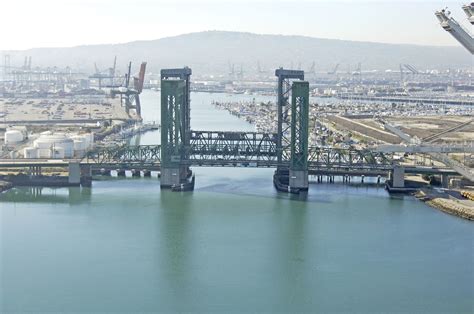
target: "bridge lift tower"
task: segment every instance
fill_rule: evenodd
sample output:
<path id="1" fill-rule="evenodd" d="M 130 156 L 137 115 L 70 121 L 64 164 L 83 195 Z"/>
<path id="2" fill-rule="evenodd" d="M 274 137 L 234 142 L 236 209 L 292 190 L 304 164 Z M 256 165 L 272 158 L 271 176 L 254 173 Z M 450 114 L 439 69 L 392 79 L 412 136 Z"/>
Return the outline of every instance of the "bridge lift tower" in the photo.
<path id="1" fill-rule="evenodd" d="M 304 71 L 298 70 L 287 70 L 280 68 L 275 71 L 275 74 L 278 78 L 278 97 L 277 101 L 278 119 L 278 128 L 276 148 L 277 154 L 277 168 L 273 178 L 275 187 L 280 191 L 294 192 L 307 191 L 308 187 L 308 132 L 309 110 L 309 86 L 308 82 L 304 81 Z"/>
<path id="2" fill-rule="evenodd" d="M 174 186 L 187 183 L 191 173 L 188 165 L 190 145 L 190 77 L 192 73 L 190 68 L 186 67 L 181 69 L 165 69 L 161 70 L 161 170 L 161 178 L 160 182 L 161 188 L 170 188 Z"/>

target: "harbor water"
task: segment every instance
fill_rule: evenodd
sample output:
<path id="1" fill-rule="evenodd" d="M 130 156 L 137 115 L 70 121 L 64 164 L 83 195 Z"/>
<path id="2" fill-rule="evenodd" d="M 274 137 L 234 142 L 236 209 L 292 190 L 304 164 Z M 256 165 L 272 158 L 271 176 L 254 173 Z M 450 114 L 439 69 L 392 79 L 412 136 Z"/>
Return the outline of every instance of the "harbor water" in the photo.
<path id="1" fill-rule="evenodd" d="M 276 192 L 272 185 L 273 169 L 231 168 L 195 168 L 196 188 L 194 192 L 178 193 L 160 190 L 158 178 L 104 178 L 93 182 L 92 188 L 15 188 L 0 195 L 0 312 L 319 312 L 419 312 L 472 313 L 474 309 L 474 225 L 470 222 L 433 209 L 410 196 L 391 196 L 380 186 L 359 184 L 311 184 L 307 199 L 301 200 Z M 254 96 L 192 93 L 192 129 L 225 130 L 254 130 L 253 126 L 210 105 L 210 101 Z M 142 96 L 143 111 L 149 121 L 159 120 L 159 92 L 145 91 Z M 154 144 L 159 143 L 159 132 L 150 132 L 134 139 L 133 143 Z"/>

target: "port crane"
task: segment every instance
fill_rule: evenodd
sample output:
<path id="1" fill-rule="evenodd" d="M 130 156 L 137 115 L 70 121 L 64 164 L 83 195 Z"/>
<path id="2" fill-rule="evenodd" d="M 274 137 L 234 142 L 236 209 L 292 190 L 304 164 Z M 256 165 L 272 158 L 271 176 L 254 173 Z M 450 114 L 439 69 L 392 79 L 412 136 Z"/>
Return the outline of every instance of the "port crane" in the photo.
<path id="1" fill-rule="evenodd" d="M 361 76 L 361 64 L 359 61 L 358 66 L 355 71 L 352 72 L 352 75 L 357 76 Z"/>
<path id="2" fill-rule="evenodd" d="M 473 3 L 464 5 L 462 7 L 463 10 L 466 14 L 468 18 L 468 20 L 473 26 L 474 24 L 474 1 Z"/>
<path id="3" fill-rule="evenodd" d="M 441 27 L 447 31 L 472 54 L 474 54 L 474 39 L 468 30 L 464 29 L 454 18 L 450 17 L 450 12 L 446 8 L 439 11 L 436 11 L 435 14 L 440 23 Z M 463 9 L 468 16 L 468 19 L 472 25 L 473 23 L 473 18 L 472 14 L 474 10 L 474 4 L 473 4 L 463 6 Z"/>
<path id="4" fill-rule="evenodd" d="M 335 74 L 333 75 L 337 74 L 337 70 L 338 70 L 340 64 L 338 63 L 337 63 L 332 71 L 329 71 L 328 74 Z"/>
<path id="5" fill-rule="evenodd" d="M 259 74 L 263 74 L 268 72 L 261 66 L 260 61 L 257 61 L 257 73 Z"/>
<path id="6" fill-rule="evenodd" d="M 403 64 L 404 67 L 413 74 L 420 74 L 420 72 L 413 66 L 409 64 Z"/>
<path id="7" fill-rule="evenodd" d="M 230 76 L 233 77 L 234 77 L 235 73 L 235 65 L 233 62 L 231 65 L 230 61 L 228 61 L 229 73 Z"/>
<path id="8" fill-rule="evenodd" d="M 116 70 L 116 64 L 117 58 L 115 55 L 114 59 L 113 66 L 106 71 L 101 71 L 97 66 L 96 62 L 94 62 L 95 73 L 93 75 L 89 76 L 89 78 L 98 80 L 99 89 L 103 88 L 102 87 L 102 80 L 106 79 L 110 80 L 110 86 L 108 87 L 115 87 L 114 85 L 114 81 Z"/>
<path id="9" fill-rule="evenodd" d="M 125 76 L 123 86 L 116 89 L 111 89 L 111 95 L 113 96 L 120 95 L 122 104 L 125 100 L 125 107 L 128 114 L 130 109 L 135 109 L 137 114 L 137 115 L 141 117 L 141 107 L 140 100 L 139 96 L 143 90 L 144 81 L 146 68 L 146 62 L 142 62 L 139 70 L 138 77 L 131 77 L 131 70 L 132 62 L 129 62 L 128 66 L 128 70 Z M 130 87 L 130 83 L 133 78 L 133 88 Z"/>
<path id="10" fill-rule="evenodd" d="M 243 72 L 244 74 L 243 70 L 243 66 L 241 63 L 240 68 L 240 70 L 237 74 L 239 78 L 239 79 L 243 79 Z"/>
<path id="11" fill-rule="evenodd" d="M 308 72 L 314 75 L 315 73 L 315 62 L 313 61 L 310 68 Z"/>

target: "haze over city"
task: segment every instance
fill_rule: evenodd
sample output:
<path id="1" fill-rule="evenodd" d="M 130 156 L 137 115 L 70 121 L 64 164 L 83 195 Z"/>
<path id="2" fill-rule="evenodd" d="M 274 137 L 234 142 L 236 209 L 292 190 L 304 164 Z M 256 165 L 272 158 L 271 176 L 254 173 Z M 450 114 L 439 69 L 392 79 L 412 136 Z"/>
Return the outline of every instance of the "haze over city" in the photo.
<path id="1" fill-rule="evenodd" d="M 41 47 L 59 47 L 111 43 L 120 43 L 138 40 L 150 40 L 193 32 L 213 30 L 249 32 L 263 34 L 303 35 L 311 37 L 387 43 L 403 43 L 429 45 L 456 46 L 455 42 L 443 33 L 433 18 L 433 12 L 447 6 L 456 15 L 461 15 L 460 3 L 456 1 L 427 1 L 423 0 L 401 1 L 374 0 L 370 1 L 286 0 L 242 0 L 206 0 L 202 1 L 180 0 L 140 0 L 136 1 L 114 0 L 71 0 L 67 1 L 55 0 L 18 0 L 2 2 L 2 19 L 0 19 L 0 28 L 4 30 L 0 44 L 0 50 L 14 50 Z M 20 18 L 10 12 L 22 12 Z"/>

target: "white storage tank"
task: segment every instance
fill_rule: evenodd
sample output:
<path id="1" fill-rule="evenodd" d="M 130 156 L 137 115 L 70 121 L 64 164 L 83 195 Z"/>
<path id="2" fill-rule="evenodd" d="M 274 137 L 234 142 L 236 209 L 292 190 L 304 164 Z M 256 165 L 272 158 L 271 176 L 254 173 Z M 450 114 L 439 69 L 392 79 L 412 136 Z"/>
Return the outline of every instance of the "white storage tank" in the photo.
<path id="1" fill-rule="evenodd" d="M 87 147 L 86 139 L 84 137 L 80 136 L 75 136 L 73 137 L 74 141 L 74 156 L 78 158 L 82 158 L 85 154 Z"/>
<path id="2" fill-rule="evenodd" d="M 10 145 L 18 144 L 24 140 L 24 137 L 22 132 L 18 130 L 9 130 L 5 132 L 4 137 L 5 144 Z"/>
<path id="3" fill-rule="evenodd" d="M 72 138 L 74 142 L 74 150 L 77 151 L 85 151 L 87 147 L 87 143 L 85 137 L 81 136 L 73 136 Z"/>
<path id="4" fill-rule="evenodd" d="M 34 159 L 38 158 L 38 152 L 37 148 L 33 147 L 25 147 L 23 153 L 25 159 Z"/>
<path id="5" fill-rule="evenodd" d="M 50 150 L 50 154 L 55 149 L 62 149 L 64 152 L 64 156 L 59 158 L 72 158 L 74 155 L 74 143 L 73 139 L 69 138 L 63 134 L 56 133 L 58 134 L 47 134 L 41 135 L 38 139 L 34 141 L 34 147 L 38 148 L 40 156 L 46 155 L 46 149 Z"/>
<path id="6" fill-rule="evenodd" d="M 86 142 L 87 149 L 93 148 L 92 147 L 94 143 L 94 133 L 86 133 L 81 135 L 85 138 Z"/>
<path id="7" fill-rule="evenodd" d="M 65 151 L 63 147 L 56 147 L 51 150 L 51 158 L 56 159 L 66 158 L 65 157 Z"/>
<path id="8" fill-rule="evenodd" d="M 72 138 L 76 141 L 78 139 L 84 140 L 85 144 L 85 149 L 87 150 L 91 148 L 94 142 L 94 137 L 93 133 L 84 133 L 70 137 Z"/>
<path id="9" fill-rule="evenodd" d="M 44 149 L 38 148 L 37 151 L 38 158 L 51 158 L 51 149 L 49 148 L 42 148 Z"/>

